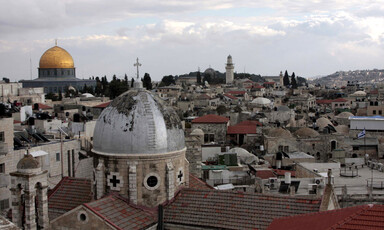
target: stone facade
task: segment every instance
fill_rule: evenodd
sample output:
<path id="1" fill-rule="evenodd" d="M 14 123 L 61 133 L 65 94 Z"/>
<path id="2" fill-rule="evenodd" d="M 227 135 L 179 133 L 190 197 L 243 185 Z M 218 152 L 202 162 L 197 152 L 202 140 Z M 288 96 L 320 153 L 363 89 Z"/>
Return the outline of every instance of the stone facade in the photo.
<path id="1" fill-rule="evenodd" d="M 71 229 L 75 230 L 87 229 L 91 229 L 106 230 L 117 229 L 111 225 L 100 217 L 96 215 L 92 212 L 82 206 L 78 206 L 80 207 L 74 209 L 58 218 L 52 221 L 50 225 L 51 229 L 64 230 Z M 80 216 L 82 213 L 86 218 L 81 219 Z"/>
<path id="2" fill-rule="evenodd" d="M 149 207 L 154 207 L 164 202 L 173 198 L 175 193 L 183 186 L 189 187 L 189 177 L 188 170 L 189 164 L 185 156 L 186 149 L 162 154 L 135 154 L 125 155 L 121 154 L 109 155 L 104 155 L 98 154 L 95 156 L 96 174 L 96 196 L 98 198 L 112 191 L 116 191 L 121 195 L 130 199 L 133 203 Z"/>
<path id="3" fill-rule="evenodd" d="M 201 162 L 202 164 L 202 151 L 201 146 L 203 137 L 201 136 L 190 136 L 185 138 L 187 139 L 185 140 L 187 149 L 186 154 L 187 159 L 189 162 L 189 171 L 190 173 L 198 178 L 202 178 Z"/>
<path id="4" fill-rule="evenodd" d="M 80 150 L 80 142 L 77 140 L 64 140 L 62 144 L 59 140 L 51 140 L 51 142 L 47 142 L 30 148 L 27 152 L 32 153 L 38 151 L 43 151 L 49 154 L 36 157 L 40 164 L 43 170 L 48 170 L 48 185 L 51 189 L 60 181 L 63 176 L 77 176 L 77 171 L 79 167 L 79 159 L 78 154 Z M 16 166 L 19 161 L 26 153 L 28 149 L 24 149 L 13 150 L 13 118 L 2 118 L 0 121 L 0 132 L 4 131 L 5 138 L 7 146 L 7 150 L 6 154 L 0 154 L 0 164 L 5 172 L 0 173 L 0 201 L 10 203 L 11 192 L 10 191 L 10 173 L 16 171 Z M 85 174 L 80 172 L 79 176 L 83 176 Z M 6 205 L 5 207 L 10 207 L 10 205 Z"/>
<path id="5" fill-rule="evenodd" d="M 191 130 L 199 129 L 203 130 L 204 134 L 205 134 L 204 141 L 206 143 L 212 142 L 221 143 L 225 143 L 228 124 L 226 123 L 192 123 Z M 210 136 L 210 134 L 213 134 L 213 141 Z"/>
<path id="6" fill-rule="evenodd" d="M 19 227 L 24 227 L 24 229 L 47 229 L 49 224 L 48 215 L 48 211 L 47 190 L 48 186 L 47 179 L 47 171 L 42 171 L 40 167 L 36 168 L 29 167 L 29 165 L 21 167 L 16 170 L 18 171 L 10 173 L 11 177 L 11 188 L 10 190 L 12 194 L 12 221 Z M 27 155 L 21 161 L 29 160 Z M 24 214 L 20 211 L 24 208 Z"/>

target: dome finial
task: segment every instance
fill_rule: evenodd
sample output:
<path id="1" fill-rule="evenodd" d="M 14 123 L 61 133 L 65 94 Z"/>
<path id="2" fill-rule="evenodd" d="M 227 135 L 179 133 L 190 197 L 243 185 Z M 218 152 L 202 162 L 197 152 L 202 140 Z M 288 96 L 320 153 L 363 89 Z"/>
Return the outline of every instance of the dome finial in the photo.
<path id="1" fill-rule="evenodd" d="M 55 46 L 57 46 L 57 43 L 58 39 L 55 39 Z"/>
<path id="2" fill-rule="evenodd" d="M 139 78 L 139 67 L 143 64 L 139 63 L 139 60 L 137 56 L 136 63 L 134 63 L 134 65 L 137 69 L 137 81 L 134 82 L 134 88 L 143 88 L 141 80 Z"/>

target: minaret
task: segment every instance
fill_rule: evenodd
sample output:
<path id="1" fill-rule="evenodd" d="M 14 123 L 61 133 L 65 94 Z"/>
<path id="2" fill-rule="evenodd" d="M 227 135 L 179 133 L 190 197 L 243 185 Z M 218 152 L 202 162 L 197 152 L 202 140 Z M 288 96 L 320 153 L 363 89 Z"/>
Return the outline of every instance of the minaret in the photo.
<path id="1" fill-rule="evenodd" d="M 227 58 L 226 71 L 226 84 L 232 84 L 234 79 L 234 66 L 232 62 L 232 58 L 230 54 Z"/>
<path id="2" fill-rule="evenodd" d="M 279 82 L 280 86 L 284 86 L 283 78 L 283 74 L 281 70 L 280 72 L 279 78 Z"/>

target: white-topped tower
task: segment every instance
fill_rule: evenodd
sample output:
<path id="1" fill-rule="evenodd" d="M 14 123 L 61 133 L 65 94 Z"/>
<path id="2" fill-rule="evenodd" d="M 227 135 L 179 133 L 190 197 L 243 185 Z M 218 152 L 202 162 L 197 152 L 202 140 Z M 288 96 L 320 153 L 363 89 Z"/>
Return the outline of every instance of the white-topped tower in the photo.
<path id="1" fill-rule="evenodd" d="M 234 79 L 234 64 L 232 62 L 232 58 L 230 54 L 227 58 L 226 71 L 226 84 L 232 84 Z"/>

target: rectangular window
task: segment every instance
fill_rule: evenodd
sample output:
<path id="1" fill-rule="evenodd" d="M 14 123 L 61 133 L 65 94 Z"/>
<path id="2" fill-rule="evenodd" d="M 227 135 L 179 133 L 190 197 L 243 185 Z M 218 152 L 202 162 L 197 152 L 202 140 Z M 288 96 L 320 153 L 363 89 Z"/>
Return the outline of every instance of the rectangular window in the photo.
<path id="1" fill-rule="evenodd" d="M 210 142 L 214 142 L 214 134 L 209 134 L 209 136 Z"/>
<path id="2" fill-rule="evenodd" d="M 288 153 L 289 151 L 289 146 L 284 146 L 284 152 Z"/>
<path id="3" fill-rule="evenodd" d="M 353 150 L 359 150 L 359 146 L 353 146 Z"/>
<path id="4" fill-rule="evenodd" d="M 376 110 L 373 110 L 373 114 L 375 115 L 376 114 Z"/>
<path id="5" fill-rule="evenodd" d="M 315 150 L 315 144 L 312 144 L 312 149 Z"/>
<path id="6" fill-rule="evenodd" d="M 204 142 L 208 142 L 209 136 L 208 134 L 204 134 Z"/>
<path id="7" fill-rule="evenodd" d="M 3 199 L 5 200 L 0 200 L 0 210 L 4 210 L 9 208 L 9 199 Z"/>
<path id="8" fill-rule="evenodd" d="M 382 115 L 382 110 L 377 111 L 379 112 L 379 115 Z"/>
<path id="9" fill-rule="evenodd" d="M 278 147 L 278 151 L 281 151 L 279 152 L 284 151 L 284 147 L 281 145 L 279 146 Z"/>
<path id="10" fill-rule="evenodd" d="M 5 163 L 1 163 L 3 164 L 0 164 L 0 173 L 5 173 Z"/>
<path id="11" fill-rule="evenodd" d="M 60 153 L 56 153 L 56 161 L 60 161 Z"/>
<path id="12" fill-rule="evenodd" d="M 0 142 L 5 142 L 5 136 L 4 132 L 0 132 Z"/>

